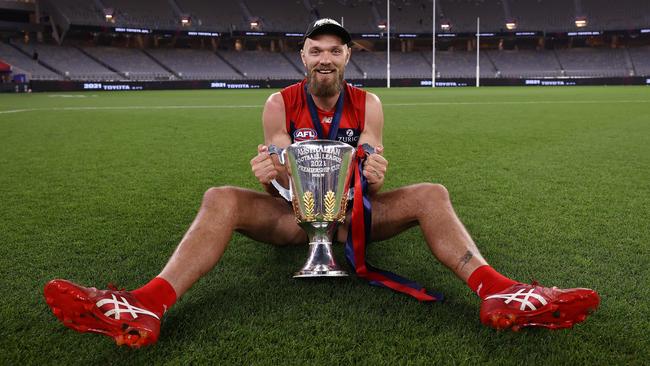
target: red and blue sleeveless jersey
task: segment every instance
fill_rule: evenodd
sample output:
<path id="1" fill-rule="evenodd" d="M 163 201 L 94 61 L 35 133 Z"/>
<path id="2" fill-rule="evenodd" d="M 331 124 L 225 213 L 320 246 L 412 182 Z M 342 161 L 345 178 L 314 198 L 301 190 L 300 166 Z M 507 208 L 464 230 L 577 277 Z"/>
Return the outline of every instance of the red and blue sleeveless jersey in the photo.
<path id="1" fill-rule="evenodd" d="M 312 104 L 312 108 L 316 110 L 322 127 L 314 126 L 310 109 L 306 88 L 306 79 L 298 83 L 289 86 L 281 91 L 284 103 L 286 116 L 286 131 L 290 135 L 292 142 L 319 139 L 318 131 L 321 130 L 322 136 L 330 135 L 330 129 L 336 110 L 324 111 Z M 356 147 L 361 133 L 364 129 L 365 119 L 366 91 L 350 85 L 344 82 L 343 105 L 337 133 L 331 139 L 349 144 Z"/>

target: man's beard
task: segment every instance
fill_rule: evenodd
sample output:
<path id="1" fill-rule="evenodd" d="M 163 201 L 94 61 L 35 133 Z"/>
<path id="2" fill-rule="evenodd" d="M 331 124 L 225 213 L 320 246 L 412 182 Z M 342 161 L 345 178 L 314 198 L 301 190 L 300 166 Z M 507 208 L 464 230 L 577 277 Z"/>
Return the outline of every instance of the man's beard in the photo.
<path id="1" fill-rule="evenodd" d="M 335 67 L 332 68 L 332 73 L 335 73 L 335 77 L 331 80 L 323 81 L 319 81 L 318 76 L 319 67 L 315 67 L 310 71 L 309 86 L 309 90 L 312 95 L 318 97 L 332 97 L 336 95 L 341 89 L 343 82 L 343 68 L 339 69 Z"/>

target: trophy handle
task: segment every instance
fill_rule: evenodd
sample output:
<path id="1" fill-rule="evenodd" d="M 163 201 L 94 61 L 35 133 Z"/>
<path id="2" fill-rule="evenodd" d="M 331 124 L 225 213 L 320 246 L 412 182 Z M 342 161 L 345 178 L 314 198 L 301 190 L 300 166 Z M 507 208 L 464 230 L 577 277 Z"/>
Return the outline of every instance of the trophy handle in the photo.
<path id="1" fill-rule="evenodd" d="M 375 148 L 370 145 L 371 144 L 365 143 L 360 146 L 364 149 L 364 151 L 366 156 L 370 155 L 375 153 Z M 353 187 L 349 189 L 347 198 L 349 202 L 350 201 L 353 200 L 354 194 L 354 189 Z"/>
<path id="2" fill-rule="evenodd" d="M 291 184 L 288 189 L 284 187 L 275 179 L 270 182 L 276 189 L 281 196 L 286 200 L 290 202 L 292 201 L 292 195 Z M 274 155 L 272 154 L 278 155 L 279 160 L 281 164 L 285 165 L 285 157 L 284 153 L 285 149 L 280 148 L 272 143 L 268 148 L 269 154 Z M 366 154 L 369 155 L 375 153 L 375 148 L 367 143 L 363 143 L 362 146 Z M 353 197 L 353 189 L 350 189 L 348 193 L 348 200 L 351 200 Z"/>
<path id="3" fill-rule="evenodd" d="M 271 183 L 276 189 L 281 196 L 286 200 L 290 202 L 292 201 L 292 194 L 291 185 L 289 185 L 289 189 L 283 187 L 276 179 L 272 179 Z M 275 145 L 271 144 L 268 148 L 269 154 L 274 155 L 272 154 L 278 155 L 279 160 L 281 164 L 285 165 L 284 149 L 279 148 Z"/>

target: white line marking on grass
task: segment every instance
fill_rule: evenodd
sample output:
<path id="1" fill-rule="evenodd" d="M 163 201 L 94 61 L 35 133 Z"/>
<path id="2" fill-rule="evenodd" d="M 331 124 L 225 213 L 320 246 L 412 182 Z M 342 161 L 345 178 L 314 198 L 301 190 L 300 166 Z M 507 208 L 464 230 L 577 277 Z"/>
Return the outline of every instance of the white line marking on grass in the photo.
<path id="1" fill-rule="evenodd" d="M 497 101 L 475 102 L 425 102 L 403 103 L 388 103 L 383 106 L 422 106 L 433 105 L 431 106 L 440 105 L 515 105 L 522 104 L 524 105 L 529 104 L 533 105 L 538 104 L 592 104 L 611 103 L 615 104 L 620 103 L 650 103 L 650 99 L 646 100 L 594 100 L 572 101 L 565 100 L 551 101 Z"/>
<path id="2" fill-rule="evenodd" d="M 92 95 L 76 94 L 73 95 L 69 94 L 55 94 L 51 95 L 48 95 L 49 98 L 81 98 L 96 97 L 96 95 Z"/>
<path id="3" fill-rule="evenodd" d="M 63 111 L 84 110 L 141 110 L 154 109 L 158 110 L 175 109 L 239 109 L 258 108 L 262 108 L 264 105 L 199 105 L 177 106 L 171 105 L 173 106 L 114 106 L 92 107 L 67 107 L 53 108 L 50 110 L 65 110 Z"/>
<path id="4" fill-rule="evenodd" d="M 37 111 L 70 111 L 103 110 L 157 110 L 180 109 L 237 109 L 258 108 L 262 108 L 264 105 L 201 105 L 175 106 L 107 106 L 69 107 L 38 108 L 8 110 L 0 111 L 0 114 L 4 114 Z"/>
<path id="5" fill-rule="evenodd" d="M 181 105 L 172 105 L 168 106 L 102 106 L 68 107 L 34 108 L 7 110 L 0 110 L 0 114 L 6 114 L 27 112 L 40 111 L 82 111 L 105 110 L 146 110 L 199 109 L 243 109 L 262 108 L 264 105 L 189 105 L 185 106 Z M 426 102 L 404 103 L 385 103 L 384 106 L 391 107 L 425 106 L 486 105 L 525 105 L 548 104 L 599 104 L 650 103 L 650 99 L 646 100 L 593 100 L 571 101 L 567 100 L 549 101 L 497 101 L 475 102 Z"/>
<path id="6" fill-rule="evenodd" d="M 36 110 L 39 110 L 37 109 L 15 109 L 17 110 L 12 110 L 0 111 L 0 114 L 8 114 L 15 113 L 28 112 Z"/>

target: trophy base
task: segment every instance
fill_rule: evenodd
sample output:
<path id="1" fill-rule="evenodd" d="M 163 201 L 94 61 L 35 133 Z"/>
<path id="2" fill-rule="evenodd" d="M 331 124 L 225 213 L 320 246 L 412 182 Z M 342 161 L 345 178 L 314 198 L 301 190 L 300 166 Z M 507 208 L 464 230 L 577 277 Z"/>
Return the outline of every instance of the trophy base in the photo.
<path id="1" fill-rule="evenodd" d="M 326 241 L 315 241 L 310 243 L 310 255 L 306 264 L 302 267 L 300 271 L 296 272 L 293 277 L 296 278 L 332 277 L 344 277 L 348 276 L 347 272 L 341 269 L 335 262 L 331 248 L 331 243 Z"/>
<path id="2" fill-rule="evenodd" d="M 306 278 L 329 277 L 348 277 L 348 272 L 340 270 L 320 270 L 322 271 L 314 270 L 302 270 L 295 273 L 293 278 Z"/>

